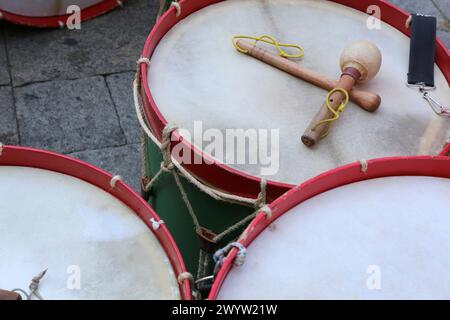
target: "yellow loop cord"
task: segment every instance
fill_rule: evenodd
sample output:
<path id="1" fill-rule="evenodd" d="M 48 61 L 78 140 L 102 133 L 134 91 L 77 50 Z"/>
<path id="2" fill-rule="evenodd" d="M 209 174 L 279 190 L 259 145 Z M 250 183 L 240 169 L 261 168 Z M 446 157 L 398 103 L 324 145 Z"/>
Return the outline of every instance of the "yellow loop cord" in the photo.
<path id="1" fill-rule="evenodd" d="M 275 46 L 279 53 L 280 57 L 291 58 L 302 58 L 304 55 L 304 50 L 301 46 L 294 44 L 288 44 L 280 43 L 273 37 L 269 35 L 264 35 L 260 37 L 255 37 L 243 35 L 237 35 L 232 38 L 233 45 L 235 46 L 236 50 L 242 53 L 247 53 L 248 51 L 241 48 L 237 45 L 237 39 L 247 39 L 254 40 L 254 45 L 261 41 Z M 282 47 L 287 48 L 294 48 L 299 50 L 299 54 L 290 54 L 283 50 Z"/>
<path id="2" fill-rule="evenodd" d="M 329 110 L 333 115 L 333 117 L 332 118 L 320 121 L 313 127 L 312 131 L 313 131 L 322 125 L 329 124 L 328 128 L 325 132 L 321 137 L 322 138 L 326 137 L 328 135 L 330 128 L 333 123 L 339 119 L 340 115 L 345 109 L 349 102 L 349 94 L 345 89 L 339 88 L 335 88 L 328 93 L 326 100 L 326 104 Z M 337 109 L 338 110 L 334 110 L 331 106 L 330 98 L 335 92 L 340 92 L 344 94 L 345 95 L 345 99 Z"/>

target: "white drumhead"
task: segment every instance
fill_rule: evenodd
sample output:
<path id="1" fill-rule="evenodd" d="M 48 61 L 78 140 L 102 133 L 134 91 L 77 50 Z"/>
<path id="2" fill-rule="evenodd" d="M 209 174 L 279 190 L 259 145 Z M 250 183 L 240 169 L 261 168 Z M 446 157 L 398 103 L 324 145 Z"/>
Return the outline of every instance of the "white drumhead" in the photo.
<path id="1" fill-rule="evenodd" d="M 7 11 L 14 14 L 31 17 L 49 17 L 67 14 L 67 10 L 69 6 L 76 5 L 81 9 L 85 9 L 96 4 L 103 2 L 105 0 L 12 0 L 0 0 L 0 9 Z"/>
<path id="2" fill-rule="evenodd" d="M 328 191 L 302 203 L 286 213 L 267 229 L 248 247 L 245 265 L 233 268 L 224 283 L 218 299 L 449 299 L 450 278 L 448 274 L 450 259 L 448 253 L 450 246 L 450 179 L 426 177 L 388 177 L 358 182 Z"/>
<path id="3" fill-rule="evenodd" d="M 156 238 L 143 222 L 124 204 L 106 192 L 85 182 L 73 177 L 40 169 L 2 166 L 0 170 L 1 183 L 0 188 L 0 288 L 7 290 L 18 288 L 27 290 L 32 278 L 48 267 L 48 271 L 40 283 L 39 291 L 44 299 L 180 299 L 180 294 L 176 277 L 166 254 Z"/>
<path id="4" fill-rule="evenodd" d="M 189 130 L 193 134 L 195 120 L 203 120 L 203 129 L 216 128 L 223 132 L 227 129 L 279 129 L 280 145 L 272 152 L 280 152 L 279 171 L 268 179 L 296 184 L 332 168 L 358 160 L 402 155 L 437 154 L 447 137 L 450 122 L 435 115 L 417 90 L 406 86 L 409 55 L 409 38 L 386 23 L 381 23 L 381 29 L 367 29 L 368 14 L 329 1 L 317 0 L 228 0 L 202 9 L 182 20 L 165 35 L 152 55 L 148 81 L 153 98 L 167 121 Z M 324 101 L 327 92 L 236 51 L 231 42 L 232 36 L 239 34 L 258 36 L 268 33 L 283 42 L 301 44 L 305 50 L 305 57 L 299 64 L 336 79 L 340 76 L 339 58 L 344 48 L 353 41 L 363 39 L 376 43 L 383 55 L 383 66 L 375 79 L 359 88 L 378 92 L 384 101 L 375 114 L 368 113 L 351 103 L 333 127 L 330 135 L 311 150 L 300 143 L 300 137 Z M 450 101 L 450 88 L 438 66 L 435 67 L 437 90 L 432 94 L 440 101 Z M 228 163 L 233 167 L 255 175 L 261 175 L 260 165 Z M 225 149 L 226 153 L 219 160 L 233 158 L 231 149 Z"/>

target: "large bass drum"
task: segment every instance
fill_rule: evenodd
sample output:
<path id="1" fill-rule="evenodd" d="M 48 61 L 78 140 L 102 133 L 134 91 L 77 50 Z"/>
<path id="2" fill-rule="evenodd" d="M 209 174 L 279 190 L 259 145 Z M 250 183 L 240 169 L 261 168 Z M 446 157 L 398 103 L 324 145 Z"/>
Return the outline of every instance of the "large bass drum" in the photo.
<path id="1" fill-rule="evenodd" d="M 450 258 L 447 253 L 450 248 L 450 159 L 446 157 L 381 158 L 363 164 L 356 163 L 325 173 L 300 185 L 275 201 L 250 224 L 227 258 L 218 261 L 223 263 L 216 278 L 210 297 L 220 299 L 448 299 Z M 241 267 L 233 267 L 237 255 L 243 256 L 246 247 L 246 258 Z"/>
<path id="2" fill-rule="evenodd" d="M 43 299 L 191 299 L 190 284 L 181 255 L 171 235 L 154 210 L 117 176 L 113 176 L 84 162 L 50 152 L 18 147 L 0 146 L 0 235 L 0 289 L 21 294 L 22 298 Z"/>
<path id="3" fill-rule="evenodd" d="M 143 52 L 138 75 L 136 103 L 142 102 L 146 131 L 155 137 L 145 141 L 145 167 L 144 188 L 157 175 L 156 180 L 146 190 L 158 212 L 163 216 L 179 244 L 190 270 L 197 270 L 199 250 L 212 252 L 237 236 L 242 229 L 233 227 L 265 202 L 270 202 L 294 186 L 321 173 L 358 160 L 395 156 L 438 155 L 449 137 L 450 121 L 435 114 L 417 89 L 406 86 L 410 43 L 406 26 L 408 14 L 385 1 L 351 0 L 326 1 L 320 0 L 182 0 L 163 15 L 149 36 Z M 254 36 L 269 34 L 281 42 L 301 44 L 306 52 L 304 58 L 297 63 L 335 79 L 340 76 L 339 59 L 344 48 L 351 42 L 363 39 L 376 43 L 383 56 L 382 68 L 374 80 L 357 87 L 380 94 L 382 102 L 377 112 L 371 114 L 351 103 L 335 124 L 329 136 L 312 149 L 305 147 L 300 141 L 301 135 L 324 101 L 327 92 L 237 51 L 232 44 L 232 37 L 240 34 Z M 236 160 L 236 148 L 226 148 L 222 154 L 206 150 L 207 140 L 194 141 L 198 128 L 201 132 L 220 132 L 224 138 L 228 129 L 265 131 L 269 146 L 275 170 L 268 173 L 267 164 L 260 158 L 257 164 Z M 437 41 L 434 98 L 443 103 L 450 101 L 450 56 L 442 41 Z M 168 140 L 172 150 L 184 145 L 183 156 L 173 151 L 175 170 L 169 161 L 164 161 L 159 148 L 164 145 L 162 154 L 167 154 Z M 200 226 L 216 241 L 205 245 L 198 241 L 195 230 Z M 265 152 L 247 147 L 245 159 Z M 179 185 L 170 172 L 179 172 L 184 189 L 180 191 Z M 380 22 L 366 13 L 379 12 Z M 271 132 L 279 132 L 279 140 L 271 140 Z M 220 196 L 213 199 L 205 194 L 205 190 Z M 236 231 L 226 237 L 216 237 L 231 230 Z M 184 161 L 184 156 L 190 153 L 191 164 Z M 208 159 L 208 163 L 192 161 L 197 158 Z"/>

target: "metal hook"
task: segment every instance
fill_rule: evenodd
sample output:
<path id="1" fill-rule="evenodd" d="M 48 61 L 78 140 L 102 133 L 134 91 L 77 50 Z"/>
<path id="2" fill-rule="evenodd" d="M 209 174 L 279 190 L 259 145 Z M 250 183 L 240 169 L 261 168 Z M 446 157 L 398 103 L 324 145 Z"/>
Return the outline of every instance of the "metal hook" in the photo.
<path id="1" fill-rule="evenodd" d="M 450 108 L 445 107 L 439 103 L 433 98 L 431 96 L 428 91 L 426 91 L 422 86 L 419 91 L 423 93 L 423 98 L 428 102 L 434 112 L 439 116 L 447 118 L 450 118 Z"/>

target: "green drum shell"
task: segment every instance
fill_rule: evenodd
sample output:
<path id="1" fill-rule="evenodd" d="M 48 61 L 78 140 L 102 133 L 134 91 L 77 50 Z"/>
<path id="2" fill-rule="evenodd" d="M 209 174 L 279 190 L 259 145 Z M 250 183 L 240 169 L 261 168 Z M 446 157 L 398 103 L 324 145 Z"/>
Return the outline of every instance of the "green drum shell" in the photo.
<path id="1" fill-rule="evenodd" d="M 171 173 L 163 173 L 158 179 L 152 187 L 149 200 L 150 203 L 158 214 L 164 221 L 172 234 L 182 254 L 188 270 L 195 276 L 198 272 L 201 244 L 195 229 L 195 226 L 177 185 Z M 180 178 L 187 195 L 201 226 L 217 233 L 221 233 L 231 226 L 241 221 L 249 215 L 253 213 L 255 209 L 247 206 L 228 203 L 214 199 L 200 190 L 180 175 Z M 160 169 L 163 158 L 160 149 L 156 146 L 152 140 L 146 137 L 143 151 L 146 155 L 145 168 L 146 175 L 151 178 L 156 175 Z M 223 247 L 231 241 L 237 239 L 246 226 L 243 227 L 231 233 L 216 244 L 214 250 L 216 250 Z M 208 256 L 208 262 L 207 274 L 211 274 L 213 269 L 212 254 Z"/>

